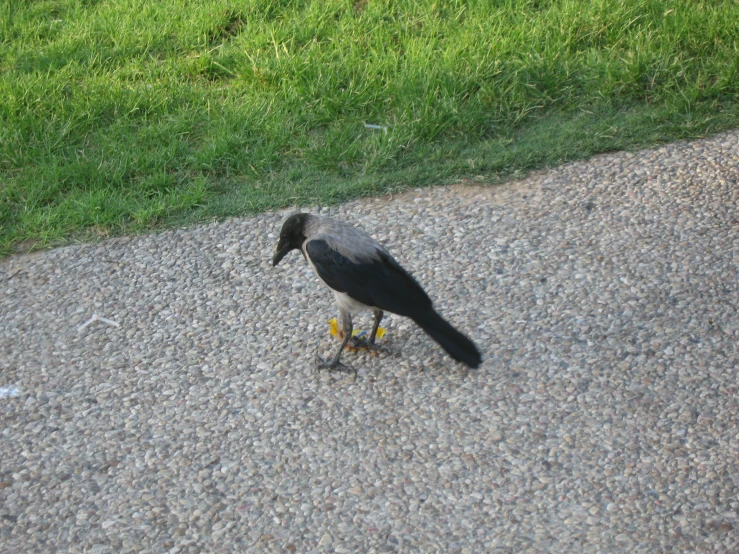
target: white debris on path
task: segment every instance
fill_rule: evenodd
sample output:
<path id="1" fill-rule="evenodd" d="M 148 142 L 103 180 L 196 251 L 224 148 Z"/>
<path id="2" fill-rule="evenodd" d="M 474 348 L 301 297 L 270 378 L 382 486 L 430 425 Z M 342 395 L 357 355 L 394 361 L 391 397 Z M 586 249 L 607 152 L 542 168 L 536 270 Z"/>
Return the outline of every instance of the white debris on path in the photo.
<path id="1" fill-rule="evenodd" d="M 120 325 L 116 322 L 107 318 L 93 314 L 88 320 L 78 327 L 78 332 L 80 332 L 91 324 L 96 321 L 100 321 L 114 327 L 119 327 Z"/>
<path id="2" fill-rule="evenodd" d="M 15 397 L 18 396 L 18 388 L 16 387 L 0 387 L 0 399 L 7 398 Z"/>

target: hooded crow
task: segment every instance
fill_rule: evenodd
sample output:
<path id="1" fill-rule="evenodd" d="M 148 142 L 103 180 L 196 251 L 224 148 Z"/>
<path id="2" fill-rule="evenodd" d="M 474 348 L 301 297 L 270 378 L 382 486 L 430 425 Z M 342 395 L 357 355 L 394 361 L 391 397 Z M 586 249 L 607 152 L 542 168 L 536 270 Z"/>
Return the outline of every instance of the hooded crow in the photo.
<path id="1" fill-rule="evenodd" d="M 284 222 L 272 262 L 275 267 L 292 249 L 300 249 L 307 262 L 326 285 L 333 290 L 338 306 L 343 335 L 342 345 L 329 362 L 320 362 L 318 367 L 332 369 L 338 367 L 341 354 L 352 337 L 352 315 L 364 311 L 373 311 L 374 325 L 365 346 L 373 347 L 379 325 L 385 311 L 410 318 L 447 351 L 451 357 L 475 369 L 481 362 L 481 356 L 475 345 L 465 336 L 455 329 L 435 311 L 427 294 L 412 276 L 373 238 L 353 226 L 334 219 L 299 213 L 291 216 Z"/>

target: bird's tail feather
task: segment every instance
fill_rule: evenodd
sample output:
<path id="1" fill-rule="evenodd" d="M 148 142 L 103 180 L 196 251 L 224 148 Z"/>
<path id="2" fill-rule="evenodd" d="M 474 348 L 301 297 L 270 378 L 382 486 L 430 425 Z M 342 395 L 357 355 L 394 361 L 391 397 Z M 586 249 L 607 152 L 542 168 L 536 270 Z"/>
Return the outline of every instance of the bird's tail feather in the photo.
<path id="1" fill-rule="evenodd" d="M 464 363 L 473 368 L 477 368 L 481 362 L 481 356 L 474 343 L 453 327 L 432 309 L 422 314 L 412 318 L 422 329 L 456 360 Z"/>

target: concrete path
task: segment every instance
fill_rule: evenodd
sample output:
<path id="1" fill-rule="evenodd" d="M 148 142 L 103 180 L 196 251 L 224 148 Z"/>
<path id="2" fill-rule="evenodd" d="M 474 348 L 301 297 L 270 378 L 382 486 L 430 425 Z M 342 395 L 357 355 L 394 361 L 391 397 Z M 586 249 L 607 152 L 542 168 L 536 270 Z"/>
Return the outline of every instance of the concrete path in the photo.
<path id="1" fill-rule="evenodd" d="M 313 372 L 314 353 L 326 356 L 335 345 L 328 333 L 333 301 L 296 252 L 275 269 L 268 264 L 285 212 L 160 234 L 57 249 L 0 262 L 0 552 L 511 552 L 739 552 L 739 132 L 692 143 L 680 143 L 634 154 L 617 153 L 562 167 L 502 186 L 418 190 L 395 198 L 367 199 L 326 211 L 373 232 L 424 285 L 442 313 L 480 345 L 486 359 L 479 371 L 465 372 L 409 321 L 390 317 L 383 342 L 395 355 L 345 354 L 344 361 L 358 370 L 358 379 Z"/>

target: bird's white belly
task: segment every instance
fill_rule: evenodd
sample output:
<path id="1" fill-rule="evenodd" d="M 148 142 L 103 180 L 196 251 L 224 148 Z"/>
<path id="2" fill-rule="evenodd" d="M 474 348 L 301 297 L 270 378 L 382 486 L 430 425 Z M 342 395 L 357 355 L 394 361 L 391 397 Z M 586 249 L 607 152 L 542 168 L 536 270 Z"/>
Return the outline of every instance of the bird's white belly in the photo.
<path id="1" fill-rule="evenodd" d="M 357 314 L 366 311 L 371 311 L 373 308 L 357 301 L 353 299 L 344 293 L 334 291 L 334 295 L 337 303 L 341 310 L 347 311 L 352 314 Z"/>

